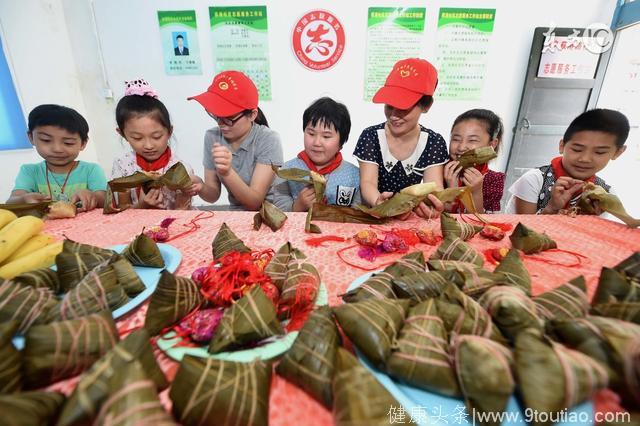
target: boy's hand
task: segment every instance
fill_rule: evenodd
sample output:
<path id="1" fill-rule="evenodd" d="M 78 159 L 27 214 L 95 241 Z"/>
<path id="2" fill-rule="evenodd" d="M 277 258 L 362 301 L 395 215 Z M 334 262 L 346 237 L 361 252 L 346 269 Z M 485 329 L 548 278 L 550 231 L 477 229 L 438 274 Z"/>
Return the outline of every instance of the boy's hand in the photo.
<path id="1" fill-rule="evenodd" d="M 141 208 L 151 208 L 164 209 L 164 200 L 163 195 L 161 190 L 157 188 L 149 189 L 149 192 L 145 194 L 142 198 L 142 203 Z"/>
<path id="2" fill-rule="evenodd" d="M 86 189 L 82 189 L 75 192 L 70 201 L 73 205 L 79 201 L 82 205 L 78 210 L 79 212 L 88 211 L 95 209 L 97 205 L 97 199 L 95 193 L 91 191 Z"/>
<path id="3" fill-rule="evenodd" d="M 564 176 L 557 179 L 553 187 L 551 198 L 547 206 L 543 209 L 543 213 L 550 214 L 556 214 L 560 210 L 565 208 L 565 205 L 571 201 L 575 195 L 582 190 L 584 183 L 583 181 L 566 176 Z"/>
<path id="4" fill-rule="evenodd" d="M 192 197 L 198 195 L 203 188 L 204 187 L 204 183 L 202 179 L 200 177 L 196 176 L 191 176 L 192 185 L 187 189 L 183 191 L 186 194 Z"/>
<path id="5" fill-rule="evenodd" d="M 22 199 L 24 203 L 37 203 L 51 200 L 51 197 L 40 193 L 33 192 L 31 193 L 27 193 L 22 196 Z"/>
<path id="6" fill-rule="evenodd" d="M 474 191 L 478 189 L 478 188 L 482 188 L 483 178 L 484 180 L 484 175 L 474 167 L 468 167 L 463 172 L 462 181 L 466 187 L 470 187 Z"/>
<path id="7" fill-rule="evenodd" d="M 221 144 L 215 143 L 211 151 L 214 162 L 216 166 L 216 171 L 219 175 L 224 177 L 228 175 L 231 168 L 232 159 L 232 155 L 230 151 L 224 146 L 223 147 Z"/>
<path id="8" fill-rule="evenodd" d="M 383 192 L 379 194 L 374 204 L 374 206 L 378 205 L 391 198 L 394 194 L 393 192 Z"/>
<path id="9" fill-rule="evenodd" d="M 458 181 L 462 169 L 459 165 L 459 161 L 452 160 L 445 164 L 443 173 L 444 177 L 447 187 L 451 188 L 459 186 Z"/>
<path id="10" fill-rule="evenodd" d="M 304 212 L 309 210 L 309 209 L 315 201 L 315 192 L 314 188 L 310 186 L 307 186 L 301 190 L 292 207 L 293 211 L 300 212 Z"/>
<path id="11" fill-rule="evenodd" d="M 439 217 L 444 210 L 444 205 L 434 194 L 429 194 L 428 197 L 429 200 L 434 207 L 428 206 L 423 202 L 419 202 L 421 203 L 412 211 L 420 217 L 426 219 L 430 219 L 434 218 Z"/>

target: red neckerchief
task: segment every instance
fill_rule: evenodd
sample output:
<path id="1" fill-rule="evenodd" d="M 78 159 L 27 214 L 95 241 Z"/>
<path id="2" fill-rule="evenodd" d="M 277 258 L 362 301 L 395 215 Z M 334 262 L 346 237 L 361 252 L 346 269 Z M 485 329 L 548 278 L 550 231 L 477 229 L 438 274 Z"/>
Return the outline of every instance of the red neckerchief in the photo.
<path id="1" fill-rule="evenodd" d="M 139 167 L 146 172 L 155 171 L 159 170 L 163 168 L 168 164 L 171 157 L 171 150 L 168 146 L 164 153 L 157 159 L 151 162 L 150 162 L 145 159 L 140 155 L 136 153 L 136 161 Z"/>
<path id="2" fill-rule="evenodd" d="M 465 213 L 465 208 L 462 202 L 458 199 L 452 204 L 452 212 L 457 213 Z M 486 163 L 480 165 L 474 166 L 484 176 L 489 170 L 488 164 Z M 458 181 L 459 187 L 465 186 L 461 179 L 459 176 Z M 481 206 L 477 206 L 478 208 Z"/>
<path id="3" fill-rule="evenodd" d="M 342 157 L 341 152 L 338 152 L 332 161 L 326 166 L 321 169 L 317 169 L 316 165 L 314 164 L 308 156 L 305 151 L 301 151 L 298 155 L 298 158 L 302 160 L 310 170 L 318 173 L 322 175 L 325 175 L 330 173 L 339 167 L 342 161 Z"/>
<path id="4" fill-rule="evenodd" d="M 552 169 L 556 180 L 561 177 L 567 176 L 571 177 L 567 173 L 563 166 L 562 161 L 563 156 L 559 156 L 552 159 L 551 164 Z M 585 180 L 585 182 L 590 182 L 595 183 L 595 175 Z M 581 190 L 574 195 L 574 199 L 580 195 L 582 192 Z M 566 203 L 565 208 L 569 208 L 571 199 L 570 201 Z"/>

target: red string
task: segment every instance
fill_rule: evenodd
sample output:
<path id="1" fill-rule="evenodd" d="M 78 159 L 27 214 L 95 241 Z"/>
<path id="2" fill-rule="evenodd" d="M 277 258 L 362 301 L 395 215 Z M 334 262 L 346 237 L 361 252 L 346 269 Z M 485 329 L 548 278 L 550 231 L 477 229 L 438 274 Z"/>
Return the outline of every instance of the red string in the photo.
<path id="1" fill-rule="evenodd" d="M 268 249 L 259 252 L 243 253 L 235 251 L 226 253 L 219 259 L 210 264 L 205 274 L 200 290 L 202 295 L 216 306 L 227 307 L 234 301 L 242 297 L 247 289 L 257 284 L 272 283 L 271 278 L 264 273 L 264 267 L 273 256 L 273 249 Z"/>
<path id="2" fill-rule="evenodd" d="M 476 218 L 472 217 L 467 217 L 460 213 L 460 217 L 463 222 L 468 223 L 472 223 L 483 226 L 490 225 L 498 228 L 505 232 L 510 231 L 513 227 L 513 225 L 509 223 L 493 222 L 484 222 Z"/>
<path id="3" fill-rule="evenodd" d="M 549 249 L 544 252 L 560 252 L 568 254 L 573 256 L 577 259 L 575 263 L 567 264 L 550 259 L 546 259 L 541 257 L 537 257 L 532 255 L 524 255 L 529 259 L 540 261 L 552 265 L 568 267 L 577 267 L 582 265 L 582 259 L 588 259 L 587 257 L 578 253 L 572 251 L 561 249 Z"/>
<path id="4" fill-rule="evenodd" d="M 181 226 L 188 227 L 189 229 L 181 233 L 172 236 L 165 240 L 166 242 L 171 241 L 194 232 L 198 230 L 201 226 L 197 222 L 205 219 L 212 218 L 215 214 L 211 211 L 202 211 L 188 222 Z"/>
<path id="5" fill-rule="evenodd" d="M 348 239 L 343 237 L 331 235 L 328 235 L 320 237 L 306 239 L 305 242 L 308 245 L 314 247 L 324 247 L 323 242 L 329 241 L 344 242 L 348 240 Z"/>

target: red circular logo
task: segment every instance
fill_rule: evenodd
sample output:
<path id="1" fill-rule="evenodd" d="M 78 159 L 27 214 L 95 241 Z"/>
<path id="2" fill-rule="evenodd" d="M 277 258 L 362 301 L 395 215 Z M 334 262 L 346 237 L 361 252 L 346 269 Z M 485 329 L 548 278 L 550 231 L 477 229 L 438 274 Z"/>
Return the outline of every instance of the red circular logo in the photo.
<path id="1" fill-rule="evenodd" d="M 326 70 L 334 66 L 341 57 L 344 51 L 345 41 L 345 35 L 343 27 L 341 23 L 332 13 L 322 10 L 314 10 L 305 14 L 296 24 L 293 30 L 292 37 L 292 42 L 294 53 L 299 62 L 307 68 L 312 70 L 319 71 Z"/>

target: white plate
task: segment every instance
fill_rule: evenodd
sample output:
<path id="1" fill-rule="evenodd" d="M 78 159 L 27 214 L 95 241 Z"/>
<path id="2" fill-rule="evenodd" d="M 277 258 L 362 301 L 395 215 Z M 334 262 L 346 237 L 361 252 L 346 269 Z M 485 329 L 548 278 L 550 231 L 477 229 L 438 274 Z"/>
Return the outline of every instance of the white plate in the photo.
<path id="1" fill-rule="evenodd" d="M 189 355 L 206 358 L 210 358 L 240 362 L 250 362 L 256 359 L 266 360 L 277 356 L 287 351 L 292 345 L 298 335 L 298 331 L 293 331 L 281 336 L 277 336 L 267 339 L 262 345 L 249 349 L 225 352 L 214 354 L 208 352 L 208 344 L 196 347 L 175 346 L 182 340 L 178 338 L 173 338 L 174 333 L 170 332 L 159 338 L 156 343 L 159 348 L 165 352 L 168 356 L 177 361 L 181 361 L 184 355 Z M 327 289 L 321 282 L 315 303 L 316 306 L 322 306 L 327 305 L 328 301 Z"/>
<path id="2" fill-rule="evenodd" d="M 468 426 L 475 424 L 466 411 L 464 400 L 434 393 L 408 385 L 391 377 L 372 366 L 357 349 L 356 354 L 364 366 L 373 373 L 376 378 L 396 399 L 403 406 L 407 420 L 412 413 L 417 414 L 414 424 L 425 426 L 444 426 L 457 425 Z M 556 426 L 592 426 L 594 417 L 592 401 L 587 401 L 563 413 L 562 419 L 576 419 L 576 422 L 568 421 L 556 423 Z M 518 400 L 513 395 L 508 402 L 502 426 L 526 425 L 524 411 Z M 350 284 L 347 291 L 357 288 L 369 278 L 375 271 L 360 276 Z M 482 367 L 480 362 L 477 367 Z M 396 414 L 399 410 L 393 410 Z M 590 419 L 586 422 L 582 420 Z"/>

